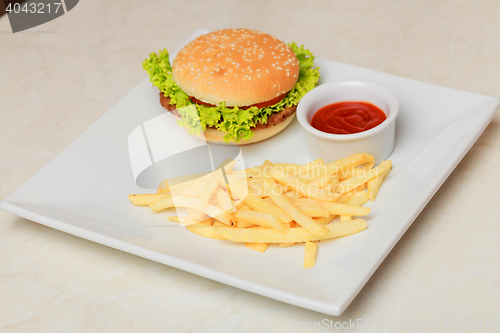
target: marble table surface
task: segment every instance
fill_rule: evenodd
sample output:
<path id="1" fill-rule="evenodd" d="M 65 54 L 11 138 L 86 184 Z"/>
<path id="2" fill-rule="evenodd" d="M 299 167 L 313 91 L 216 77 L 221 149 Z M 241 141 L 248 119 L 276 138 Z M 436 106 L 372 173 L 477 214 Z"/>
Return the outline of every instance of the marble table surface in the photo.
<path id="1" fill-rule="evenodd" d="M 444 332 L 500 332 L 500 207 L 498 203 L 500 186 L 500 116 L 498 112 L 483 134 L 371 278 L 342 316 L 332 317 L 259 296 L 57 231 L 0 210 L 0 332 L 280 332 L 336 330 L 363 332 L 417 332 L 429 330 Z M 285 41 L 305 44 L 317 56 L 431 83 L 493 96 L 500 96 L 500 2 L 495 0 L 339 1 L 264 1 L 158 1 L 82 0 L 74 9 L 56 20 L 23 32 L 12 34 L 7 16 L 0 17 L 0 200 L 5 198 L 65 147 L 146 76 L 140 65 L 148 53 L 162 48 L 175 49 L 197 28 L 216 29 L 234 27 L 245 27 L 265 31 Z M 366 324 L 356 327 L 347 324 L 360 320 Z M 324 328 L 306 328 L 320 321 Z"/>

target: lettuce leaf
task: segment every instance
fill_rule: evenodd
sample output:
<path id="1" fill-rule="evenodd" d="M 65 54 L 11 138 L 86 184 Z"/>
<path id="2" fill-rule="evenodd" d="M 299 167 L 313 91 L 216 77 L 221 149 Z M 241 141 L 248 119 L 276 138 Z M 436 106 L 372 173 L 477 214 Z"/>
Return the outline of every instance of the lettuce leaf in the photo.
<path id="1" fill-rule="evenodd" d="M 150 80 L 158 89 L 171 99 L 171 103 L 177 105 L 178 112 L 182 117 L 178 124 L 186 128 L 190 134 L 200 134 L 208 127 L 214 127 L 225 133 L 224 142 L 233 141 L 248 140 L 253 137 L 252 127 L 260 123 L 266 124 L 269 116 L 273 113 L 282 111 L 286 107 L 297 105 L 301 98 L 308 92 L 316 86 L 319 79 L 319 68 L 314 67 L 314 55 L 302 46 L 292 43 L 288 45 L 296 55 L 299 62 L 300 71 L 297 83 L 281 101 L 274 105 L 262 108 L 253 107 L 244 110 L 237 107 L 231 108 L 226 107 L 225 102 L 221 102 L 219 106 L 208 106 L 192 103 L 187 94 L 182 91 L 172 79 L 172 70 L 169 60 L 169 52 L 165 49 L 155 53 L 151 53 L 148 59 L 143 62 L 143 68 L 149 74 Z"/>

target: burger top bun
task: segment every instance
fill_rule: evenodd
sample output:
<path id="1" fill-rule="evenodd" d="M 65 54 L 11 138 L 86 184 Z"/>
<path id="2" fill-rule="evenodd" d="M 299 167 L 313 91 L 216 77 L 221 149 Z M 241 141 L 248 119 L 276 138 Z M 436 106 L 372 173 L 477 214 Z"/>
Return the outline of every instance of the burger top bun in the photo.
<path id="1" fill-rule="evenodd" d="M 187 44 L 178 54 L 173 62 L 172 71 L 173 79 L 180 88 L 189 95 L 203 102 L 217 105 L 224 100 L 228 106 L 247 106 L 271 100 L 290 91 L 297 81 L 299 74 L 299 63 L 294 53 L 288 45 L 268 34 L 248 29 L 226 29 L 209 33 L 201 36 Z"/>

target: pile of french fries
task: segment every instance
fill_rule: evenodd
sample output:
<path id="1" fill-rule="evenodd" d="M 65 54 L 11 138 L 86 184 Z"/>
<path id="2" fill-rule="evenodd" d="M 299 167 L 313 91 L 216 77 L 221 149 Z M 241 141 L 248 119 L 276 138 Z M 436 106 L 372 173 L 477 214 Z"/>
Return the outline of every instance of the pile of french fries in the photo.
<path id="1" fill-rule="evenodd" d="M 320 159 L 304 165 L 264 162 L 261 166 L 243 170 L 234 170 L 235 160 L 227 161 L 213 172 L 175 178 L 162 181 L 155 194 L 129 194 L 129 199 L 136 205 L 150 207 L 155 213 L 171 208 L 184 208 L 187 216 L 168 216 L 169 220 L 181 223 L 191 232 L 205 237 L 243 243 L 249 248 L 263 253 L 271 243 L 278 243 L 282 248 L 305 242 L 304 268 L 311 268 L 315 264 L 317 249 L 317 241 L 354 234 L 367 228 L 366 222 L 358 217 L 367 215 L 371 209 L 363 206 L 368 200 L 374 201 L 384 179 L 392 168 L 392 161 L 384 161 L 374 168 L 374 157 L 364 152 L 326 164 Z"/>

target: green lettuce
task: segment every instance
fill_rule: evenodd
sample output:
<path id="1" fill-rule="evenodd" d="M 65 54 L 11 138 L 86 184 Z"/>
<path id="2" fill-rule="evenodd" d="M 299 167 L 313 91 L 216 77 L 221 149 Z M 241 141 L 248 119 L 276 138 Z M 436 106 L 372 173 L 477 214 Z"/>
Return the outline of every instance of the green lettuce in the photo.
<path id="1" fill-rule="evenodd" d="M 308 92 L 316 86 L 319 79 L 319 70 L 314 65 L 314 55 L 308 50 L 291 42 L 289 45 L 296 55 L 299 62 L 300 72 L 297 83 L 281 101 L 274 105 L 262 108 L 252 107 L 245 110 L 236 107 L 232 108 L 226 107 L 225 102 L 221 102 L 218 106 L 207 106 L 193 103 L 189 100 L 189 96 L 179 88 L 172 78 L 172 70 L 169 60 L 169 52 L 165 49 L 155 53 L 151 53 L 149 58 L 143 62 L 143 68 L 149 74 L 150 80 L 164 95 L 169 97 L 172 104 L 176 104 L 179 113 L 182 117 L 178 124 L 186 128 L 190 134 L 200 134 L 208 127 L 214 127 L 225 133 L 224 142 L 233 141 L 248 140 L 253 137 L 252 127 L 256 126 L 258 122 L 266 124 L 269 116 L 273 113 L 282 111 L 286 107 L 297 105 L 301 98 Z"/>

